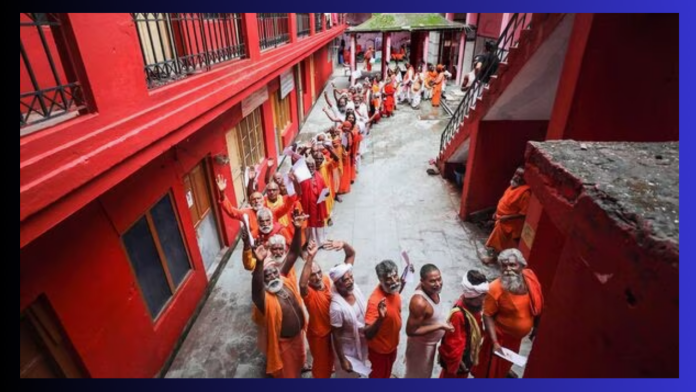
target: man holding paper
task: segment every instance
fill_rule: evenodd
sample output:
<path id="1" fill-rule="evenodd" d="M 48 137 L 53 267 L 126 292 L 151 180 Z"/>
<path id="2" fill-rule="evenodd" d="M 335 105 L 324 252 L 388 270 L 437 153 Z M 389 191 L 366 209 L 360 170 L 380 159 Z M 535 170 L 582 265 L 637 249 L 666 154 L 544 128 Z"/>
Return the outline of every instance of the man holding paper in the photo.
<path id="1" fill-rule="evenodd" d="M 355 251 L 344 243 L 332 242 L 331 246 L 325 246 L 326 249 L 334 249 L 343 248 L 345 252 L 345 262 L 332 267 L 328 274 L 333 284 L 331 288 L 331 297 L 329 312 L 332 339 L 335 355 L 336 378 L 352 378 L 367 377 L 369 374 L 367 341 L 365 335 L 365 315 L 367 306 L 365 298 L 361 291 L 355 283 L 353 275 L 353 265 L 355 257 Z"/>
<path id="2" fill-rule="evenodd" d="M 316 163 L 314 159 L 310 157 L 305 160 L 302 158 L 294 165 L 295 175 L 300 182 L 298 192 L 303 211 L 310 216 L 307 222 L 307 239 L 312 240 L 318 244 L 323 244 L 325 237 L 325 223 L 328 217 L 325 200 L 321 201 L 319 200 L 323 193 L 328 189 L 321 174 L 316 169 Z M 304 177 L 303 171 L 308 171 L 309 177 Z"/>
<path id="3" fill-rule="evenodd" d="M 484 302 L 483 318 L 488 334 L 481 349 L 479 364 L 471 372 L 477 378 L 503 378 L 507 376 L 512 366 L 511 362 L 498 356 L 504 356 L 503 347 L 516 353 L 520 351 L 521 339 L 528 335 L 530 339 L 534 338 L 539 320 L 543 307 L 543 297 L 540 284 L 535 274 L 527 268 L 527 263 L 519 249 L 512 248 L 503 250 L 498 257 L 498 262 L 502 272 L 502 276 L 491 283 L 489 291 Z"/>
<path id="4" fill-rule="evenodd" d="M 372 368 L 369 378 L 391 378 L 393 365 L 396 359 L 402 323 L 401 310 L 401 293 L 405 285 L 405 278 L 407 273 L 412 266 L 405 268 L 403 275 L 399 278 L 397 265 L 392 260 L 385 260 L 376 265 L 376 272 L 380 283 L 371 295 L 368 301 L 367 310 L 365 318 L 365 335 L 368 340 L 368 354 Z"/>

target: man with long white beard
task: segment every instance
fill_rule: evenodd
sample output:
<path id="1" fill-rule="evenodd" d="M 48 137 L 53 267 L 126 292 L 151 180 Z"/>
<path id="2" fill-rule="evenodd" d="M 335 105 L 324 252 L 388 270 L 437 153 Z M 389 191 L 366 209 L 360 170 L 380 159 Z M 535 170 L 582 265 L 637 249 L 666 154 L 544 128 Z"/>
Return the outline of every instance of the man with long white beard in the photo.
<path id="1" fill-rule="evenodd" d="M 425 264 L 420 271 L 421 280 L 410 301 L 406 332 L 408 336 L 406 354 L 406 369 L 405 378 L 431 378 L 433 370 L 436 348 L 446 331 L 453 331 L 453 326 L 446 322 L 447 312 L 442 303 L 440 293 L 443 286 L 443 280 L 439 269 L 434 264 Z"/>
<path id="2" fill-rule="evenodd" d="M 515 352 L 519 352 L 522 338 L 528 335 L 531 341 L 534 337 L 543 307 L 543 297 L 540 284 L 534 272 L 527 268 L 527 263 L 520 251 L 514 248 L 503 250 L 498 257 L 498 261 L 502 275 L 490 284 L 489 291 L 484 301 L 483 319 L 488 334 L 481 349 L 478 365 L 471 372 L 477 378 L 502 378 L 507 376 L 511 368 L 512 363 L 495 355 L 493 351 L 502 352 L 502 346 Z"/>
<path id="3" fill-rule="evenodd" d="M 306 359 L 306 352 L 303 332 L 307 325 L 307 318 L 298 289 L 298 281 L 290 274 L 299 255 L 301 236 L 300 230 L 296 230 L 290 250 L 285 258 L 275 252 L 269 252 L 265 245 L 260 245 L 254 249 L 255 258 L 260 261 L 255 266 L 252 277 L 253 320 L 260 327 L 259 334 L 259 346 L 265 352 L 267 361 L 266 372 L 276 378 L 299 378 Z M 295 216 L 293 223 L 296 227 L 300 227 L 306 216 Z M 277 265 L 280 258 L 284 258 L 282 265 Z"/>
<path id="4" fill-rule="evenodd" d="M 334 267 L 329 271 L 329 276 L 333 283 L 331 290 L 331 299 L 329 314 L 332 331 L 332 338 L 335 355 L 336 378 L 359 378 L 360 374 L 353 369 L 358 366 L 369 370 L 367 341 L 365 334 L 365 315 L 367 306 L 364 295 L 354 281 L 353 272 L 353 261 L 355 257 L 355 251 L 350 254 L 346 251 L 345 262 Z"/>
<path id="5" fill-rule="evenodd" d="M 402 323 L 401 312 L 401 298 L 400 294 L 403 290 L 405 282 L 405 276 L 408 270 L 405 269 L 403 275 L 399 278 L 397 265 L 392 260 L 385 260 L 376 265 L 376 272 L 380 283 L 369 298 L 365 320 L 365 335 L 368 340 L 368 352 L 370 361 L 372 365 L 372 371 L 368 377 L 373 378 L 390 378 L 396 357 Z"/>
<path id="6" fill-rule="evenodd" d="M 314 378 L 330 378 L 333 371 L 334 359 L 334 351 L 332 346 L 331 335 L 332 327 L 330 319 L 331 287 L 331 281 L 328 276 L 324 275 L 320 266 L 313 262 L 319 247 L 311 240 L 307 249 L 306 261 L 301 273 L 299 286 L 309 317 L 309 323 L 307 333 L 307 338 L 313 360 L 312 374 Z M 354 265 L 355 252 L 349 244 L 339 241 L 328 241 L 323 248 L 327 250 L 343 250 L 345 254 L 345 264 Z"/>

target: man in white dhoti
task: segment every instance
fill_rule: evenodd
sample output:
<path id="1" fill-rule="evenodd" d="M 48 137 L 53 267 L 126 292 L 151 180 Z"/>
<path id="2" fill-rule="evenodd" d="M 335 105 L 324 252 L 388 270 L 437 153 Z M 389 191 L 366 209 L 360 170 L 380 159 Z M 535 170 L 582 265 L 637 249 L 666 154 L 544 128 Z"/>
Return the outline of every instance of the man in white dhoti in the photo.
<path id="1" fill-rule="evenodd" d="M 329 272 L 329 276 L 333 282 L 330 309 L 330 321 L 332 328 L 332 335 L 335 357 L 335 373 L 337 378 L 355 378 L 366 377 L 369 373 L 367 341 L 364 332 L 365 323 L 366 301 L 362 293 L 355 283 L 352 272 L 353 266 L 347 262 L 333 267 Z"/>
<path id="2" fill-rule="evenodd" d="M 409 315 L 406 327 L 406 332 L 408 336 L 406 354 L 406 369 L 405 378 L 431 378 L 432 374 L 435 355 L 437 351 L 437 345 L 447 331 L 453 331 L 453 327 L 446 322 L 447 316 L 447 310 L 443 306 L 440 295 L 443 283 L 441 274 L 438 268 L 432 264 L 425 264 L 420 271 L 421 281 L 410 300 Z"/>

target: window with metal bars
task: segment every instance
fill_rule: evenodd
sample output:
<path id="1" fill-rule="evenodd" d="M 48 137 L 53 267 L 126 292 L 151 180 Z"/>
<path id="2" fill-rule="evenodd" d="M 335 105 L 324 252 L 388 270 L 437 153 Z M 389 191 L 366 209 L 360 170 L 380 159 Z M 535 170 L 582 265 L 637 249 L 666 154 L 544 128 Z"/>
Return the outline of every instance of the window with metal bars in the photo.
<path id="1" fill-rule="evenodd" d="M 82 87 L 76 75 L 73 63 L 74 58 L 71 54 L 67 42 L 64 20 L 64 14 L 48 13 L 20 13 L 20 136 L 24 135 L 59 121 L 72 118 L 87 111 Z"/>
<path id="2" fill-rule="evenodd" d="M 286 13 L 258 13 L 257 18 L 260 46 L 261 50 L 277 47 L 289 41 L 288 14 Z"/>
<path id="3" fill-rule="evenodd" d="M 131 13 L 140 42 L 141 53 L 145 64 L 144 69 L 149 88 L 155 88 L 200 72 L 209 71 L 213 66 L 242 57 L 246 54 L 241 13 Z"/>
<path id="4" fill-rule="evenodd" d="M 319 32 L 323 31 L 323 27 L 322 23 L 324 14 L 322 13 L 314 13 L 315 25 L 315 32 Z"/>
<path id="5" fill-rule="evenodd" d="M 310 18 L 309 13 L 297 13 L 296 16 L 297 33 L 298 37 L 302 37 L 309 36 L 310 32 Z"/>
<path id="6" fill-rule="evenodd" d="M 252 167 L 259 163 L 265 155 L 262 118 L 261 108 L 259 107 L 240 121 L 237 127 L 242 154 L 243 166 Z"/>

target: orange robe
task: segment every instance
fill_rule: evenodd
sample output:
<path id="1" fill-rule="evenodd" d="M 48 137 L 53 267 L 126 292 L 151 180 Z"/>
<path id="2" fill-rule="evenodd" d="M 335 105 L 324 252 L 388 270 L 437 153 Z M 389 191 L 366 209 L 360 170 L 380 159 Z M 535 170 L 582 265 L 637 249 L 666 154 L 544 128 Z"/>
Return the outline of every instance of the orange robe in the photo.
<path id="1" fill-rule="evenodd" d="M 326 159 L 318 170 L 322 177 L 326 186 L 329 188 L 329 195 L 326 200 L 327 219 L 331 217 L 332 212 L 334 204 L 335 193 L 333 187 L 333 170 L 336 165 L 332 158 L 328 158 L 332 161 L 327 160 Z"/>
<path id="2" fill-rule="evenodd" d="M 271 202 L 267 197 L 265 200 L 265 206 L 270 209 L 274 214 L 274 219 L 286 228 L 291 238 L 294 235 L 295 227 L 292 223 L 292 211 L 297 210 L 303 212 L 301 205 L 298 200 L 297 195 L 287 196 L 278 197 L 277 202 Z M 303 230 L 302 235 L 302 244 L 305 244 L 305 235 Z M 307 225 L 306 220 L 303 224 L 302 228 L 305 229 Z"/>
<path id="3" fill-rule="evenodd" d="M 494 318 L 496 335 L 500 345 L 515 352 L 519 352 L 522 339 L 530 333 L 533 327 L 535 317 L 540 315 L 543 308 L 543 296 L 540 283 L 532 270 L 525 268 L 522 272 L 528 288 L 528 294 L 522 295 L 515 295 L 503 290 L 500 278 L 492 282 L 484 302 L 484 315 Z M 477 378 L 505 378 L 512 367 L 512 363 L 499 357 L 493 353 L 493 345 L 490 337 L 486 336 L 479 355 L 479 364 L 472 369 L 472 374 Z"/>
<path id="4" fill-rule="evenodd" d="M 266 373 L 272 375 L 276 378 L 299 378 L 306 359 L 306 351 L 304 345 L 303 332 L 298 333 L 294 338 L 286 339 L 280 337 L 282 326 L 282 308 L 276 295 L 265 292 L 265 309 L 263 314 L 253 305 L 252 320 L 263 329 L 259 333 L 265 333 L 265 352 L 267 361 L 266 368 Z M 297 279 L 283 276 L 281 278 L 286 289 L 291 292 L 301 306 L 302 300 L 297 287 Z M 305 329 L 307 325 L 307 316 L 303 313 Z"/>
<path id="5" fill-rule="evenodd" d="M 220 203 L 223 210 L 226 213 L 233 219 L 243 222 L 243 215 L 247 214 L 248 216 L 250 228 L 249 228 L 254 238 L 259 235 L 258 224 L 256 215 L 256 211 L 250 208 L 245 208 L 240 210 L 233 206 L 229 199 L 224 195 Z"/>
<path id="6" fill-rule="evenodd" d="M 469 372 L 459 372 L 460 363 L 465 360 L 465 355 L 470 354 L 474 345 L 480 344 L 481 336 L 483 329 L 481 312 L 470 312 L 474 319 L 477 325 L 472 325 L 462 309 L 468 310 L 461 298 L 455 304 L 455 308 L 450 313 L 449 323 L 454 327 L 454 332 L 446 332 L 438 349 L 440 362 L 442 369 L 439 378 L 468 378 Z"/>
<path id="7" fill-rule="evenodd" d="M 402 323 L 401 310 L 401 297 L 399 293 L 388 294 L 384 292 L 380 285 L 373 292 L 368 300 L 365 318 L 365 325 L 373 325 L 378 320 L 378 303 L 386 297 L 387 313 L 383 322 L 379 330 L 373 338 L 368 341 L 368 357 L 372 365 L 372 370 L 368 378 L 390 378 L 392 373 L 393 365 L 396 360 L 397 350 Z"/>
<path id="8" fill-rule="evenodd" d="M 343 171 L 341 176 L 341 180 L 339 188 L 339 194 L 345 194 L 350 192 L 351 188 L 351 184 L 353 172 L 352 157 L 352 152 L 347 152 L 344 149 L 342 156 Z M 352 135 L 350 131 L 343 134 L 347 135 L 349 147 L 353 147 Z"/>
<path id="9" fill-rule="evenodd" d="M 505 249 L 517 247 L 517 240 L 520 238 L 524 222 L 524 218 L 518 218 L 505 221 L 496 220 L 495 226 L 492 233 L 487 241 L 486 246 L 495 249 L 498 253 Z M 502 196 L 498 204 L 496 212 L 496 216 L 514 215 L 519 214 L 526 215 L 530 196 L 530 187 L 527 185 L 521 185 L 515 188 L 509 187 Z"/>
<path id="10" fill-rule="evenodd" d="M 433 85 L 432 100 L 432 106 L 437 107 L 440 105 L 441 98 L 444 79 L 444 72 L 438 74 L 433 78 L 432 87 Z"/>
<path id="11" fill-rule="evenodd" d="M 332 185 L 333 185 L 334 196 L 339 193 L 343 171 L 343 158 L 342 160 L 344 150 L 342 145 L 340 143 L 334 143 L 334 151 L 339 158 L 339 160 L 335 163 L 335 167 L 333 169 Z"/>
<path id="12" fill-rule="evenodd" d="M 304 297 L 304 301 L 309 317 L 309 323 L 307 333 L 307 338 L 313 359 L 312 374 L 314 378 L 330 378 L 333 371 L 334 356 L 331 338 L 331 327 L 329 315 L 329 311 L 331 300 L 331 282 L 326 273 L 322 279 L 324 286 L 324 290 L 317 290 L 309 286 L 307 293 Z"/>

